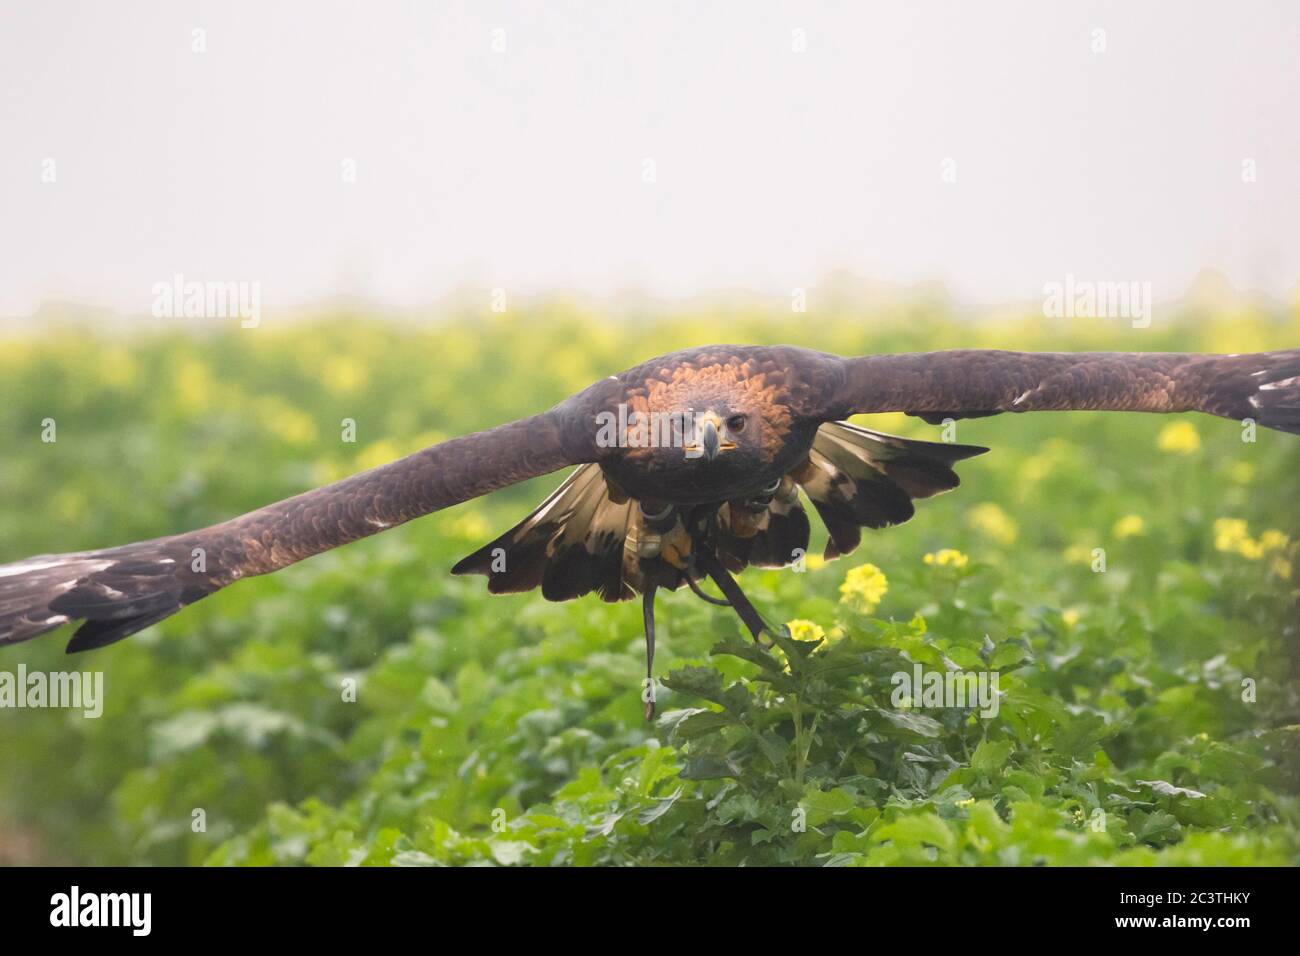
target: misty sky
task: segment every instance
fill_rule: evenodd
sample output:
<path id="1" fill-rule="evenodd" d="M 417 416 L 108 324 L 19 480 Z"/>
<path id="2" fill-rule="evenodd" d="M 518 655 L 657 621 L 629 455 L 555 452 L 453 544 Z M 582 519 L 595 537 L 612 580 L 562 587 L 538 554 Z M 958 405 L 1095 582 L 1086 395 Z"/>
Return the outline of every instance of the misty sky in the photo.
<path id="1" fill-rule="evenodd" d="M 1300 3 L 672 3 L 172 2 L 84 3 L 0 1 L 0 317 L 24 315 L 53 298 L 148 314 L 152 285 L 179 272 L 191 279 L 260 281 L 268 305 L 305 305 L 342 293 L 411 306 L 463 287 L 680 295 L 745 288 L 784 296 L 837 268 L 889 281 L 944 280 L 958 297 L 980 302 L 1040 297 L 1043 283 L 1065 277 L 1151 281 L 1156 299 L 1177 297 L 1203 267 L 1221 269 L 1240 287 L 1283 293 L 1300 281 Z M 1243 182 L 1243 161 L 1252 160 L 1258 181 Z"/>

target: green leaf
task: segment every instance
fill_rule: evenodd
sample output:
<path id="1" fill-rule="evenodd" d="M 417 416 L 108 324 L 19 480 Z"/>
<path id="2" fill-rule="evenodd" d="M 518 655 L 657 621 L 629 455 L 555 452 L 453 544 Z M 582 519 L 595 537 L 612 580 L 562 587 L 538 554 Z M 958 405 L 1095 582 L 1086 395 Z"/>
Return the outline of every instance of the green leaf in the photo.
<path id="1" fill-rule="evenodd" d="M 981 773 L 991 776 L 995 774 L 1003 767 L 1015 747 L 1011 741 L 992 742 L 986 739 L 980 741 L 972 755 L 971 762 L 971 767 Z"/>
<path id="2" fill-rule="evenodd" d="M 683 719 L 676 727 L 674 733 L 677 738 L 683 740 L 694 740 L 715 733 L 720 730 L 735 723 L 734 719 L 723 713 L 706 710 L 700 710 Z"/>
<path id="3" fill-rule="evenodd" d="M 1137 809 L 1130 818 L 1133 835 L 1141 842 L 1160 845 L 1176 841 L 1181 830 L 1179 822 L 1172 814 L 1158 810 L 1149 814 Z"/>
<path id="4" fill-rule="evenodd" d="M 932 813 L 925 812 L 905 815 L 877 829 L 872 838 L 877 842 L 889 841 L 906 846 L 932 845 L 948 853 L 955 847 L 956 839 L 952 831 L 943 819 Z"/>
<path id="5" fill-rule="evenodd" d="M 656 799 L 655 805 L 640 812 L 637 817 L 638 822 L 644 825 L 650 824 L 668 812 L 684 792 L 684 788 L 679 787 L 669 796 Z"/>
<path id="6" fill-rule="evenodd" d="M 1178 787 L 1166 781 L 1160 780 L 1136 780 L 1137 784 L 1150 787 L 1155 794 L 1162 796 L 1174 797 L 1179 796 L 1194 799 L 1202 799 L 1206 797 L 1205 793 L 1196 790 Z"/>
<path id="7" fill-rule="evenodd" d="M 1072 717 L 1060 726 L 1051 739 L 1053 749 L 1063 755 L 1090 755 L 1100 740 L 1112 731 L 1101 716 L 1089 712 Z"/>
<path id="8" fill-rule="evenodd" d="M 936 738 L 943 732 L 943 725 L 935 719 L 913 711 L 895 710 L 880 708 L 873 708 L 874 712 L 896 727 L 927 738 Z"/>
<path id="9" fill-rule="evenodd" d="M 706 754 L 689 759 L 680 774 L 681 778 L 689 780 L 706 780 L 740 776 L 740 769 L 729 761 L 713 755 Z"/>
<path id="10" fill-rule="evenodd" d="M 496 862 L 504 866 L 514 865 L 523 861 L 532 847 L 529 843 L 518 841 L 502 841 L 491 841 L 491 855 Z"/>
<path id="11" fill-rule="evenodd" d="M 807 823 L 811 826 L 819 826 L 832 817 L 844 815 L 856 808 L 855 798 L 842 788 L 836 788 L 826 792 L 815 788 L 810 788 L 804 792 L 799 804 L 807 811 Z"/>

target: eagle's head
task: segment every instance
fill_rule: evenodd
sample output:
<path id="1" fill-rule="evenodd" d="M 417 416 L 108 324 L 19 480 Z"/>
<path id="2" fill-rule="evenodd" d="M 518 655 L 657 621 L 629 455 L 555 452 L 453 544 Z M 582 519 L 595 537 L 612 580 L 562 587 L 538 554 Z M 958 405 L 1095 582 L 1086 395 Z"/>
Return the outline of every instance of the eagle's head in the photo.
<path id="1" fill-rule="evenodd" d="M 682 363 L 647 378 L 643 386 L 627 393 L 626 442 L 603 462 L 607 472 L 637 498 L 685 503 L 720 500 L 770 485 L 807 452 L 806 443 L 795 440 L 797 429 L 783 385 L 753 371 L 744 362 L 699 364 Z"/>

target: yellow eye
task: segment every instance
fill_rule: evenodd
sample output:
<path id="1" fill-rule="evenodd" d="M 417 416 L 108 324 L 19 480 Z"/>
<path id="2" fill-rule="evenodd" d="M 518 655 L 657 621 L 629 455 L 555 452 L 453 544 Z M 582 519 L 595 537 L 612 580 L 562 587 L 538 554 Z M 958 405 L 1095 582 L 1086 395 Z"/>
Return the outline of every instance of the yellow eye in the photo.
<path id="1" fill-rule="evenodd" d="M 745 416 L 741 414 L 737 414 L 730 417 L 726 420 L 725 425 L 728 431 L 732 433 L 738 433 L 744 430 L 746 422 Z"/>

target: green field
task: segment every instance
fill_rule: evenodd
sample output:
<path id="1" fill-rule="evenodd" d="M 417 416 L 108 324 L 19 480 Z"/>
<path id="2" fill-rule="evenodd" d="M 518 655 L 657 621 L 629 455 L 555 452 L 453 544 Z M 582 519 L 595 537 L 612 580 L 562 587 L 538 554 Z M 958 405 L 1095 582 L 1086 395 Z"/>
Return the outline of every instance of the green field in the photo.
<path id="1" fill-rule="evenodd" d="M 1264 431 L 1247 444 L 1239 423 L 1203 417 L 1075 413 L 1010 416 L 959 423 L 957 439 L 994 449 L 960 466 L 962 489 L 920 504 L 910 524 L 866 535 L 857 554 L 804 571 L 746 571 L 741 582 L 762 611 L 807 639 L 770 658 L 755 654 L 734 615 L 682 593 L 659 598 L 659 720 L 642 720 L 640 605 L 488 596 L 482 578 L 450 578 L 449 566 L 527 513 L 562 477 L 541 478 L 221 592 L 142 634 L 89 655 L 63 656 L 64 633 L 0 651 L 0 670 L 102 668 L 108 701 L 99 720 L 57 710 L 0 710 L 0 862 L 280 864 L 1293 864 L 1300 858 L 1300 706 L 1296 608 L 1300 438 Z M 362 314 L 330 314 L 289 326 L 122 335 L 55 326 L 0 341 L 0 564 L 34 554 L 103 547 L 207 525 L 452 436 L 534 413 L 594 380 L 654 355 L 705 342 L 791 343 L 849 354 L 958 347 L 1245 351 L 1300 345 L 1300 309 L 1189 308 L 1145 331 L 1106 321 L 960 320 L 943 304 L 805 316 L 736 309 L 606 321 L 589 309 L 555 303 L 490 317 L 452 313 L 424 326 Z M 998 671 L 1002 696 L 997 716 L 891 705 L 891 675 L 914 665 Z M 937 440 L 940 429 L 897 415 L 862 418 L 871 427 Z M 341 441 L 343 419 L 356 420 L 357 442 Z M 44 419 L 56 421 L 57 442 L 41 441 Z"/>

